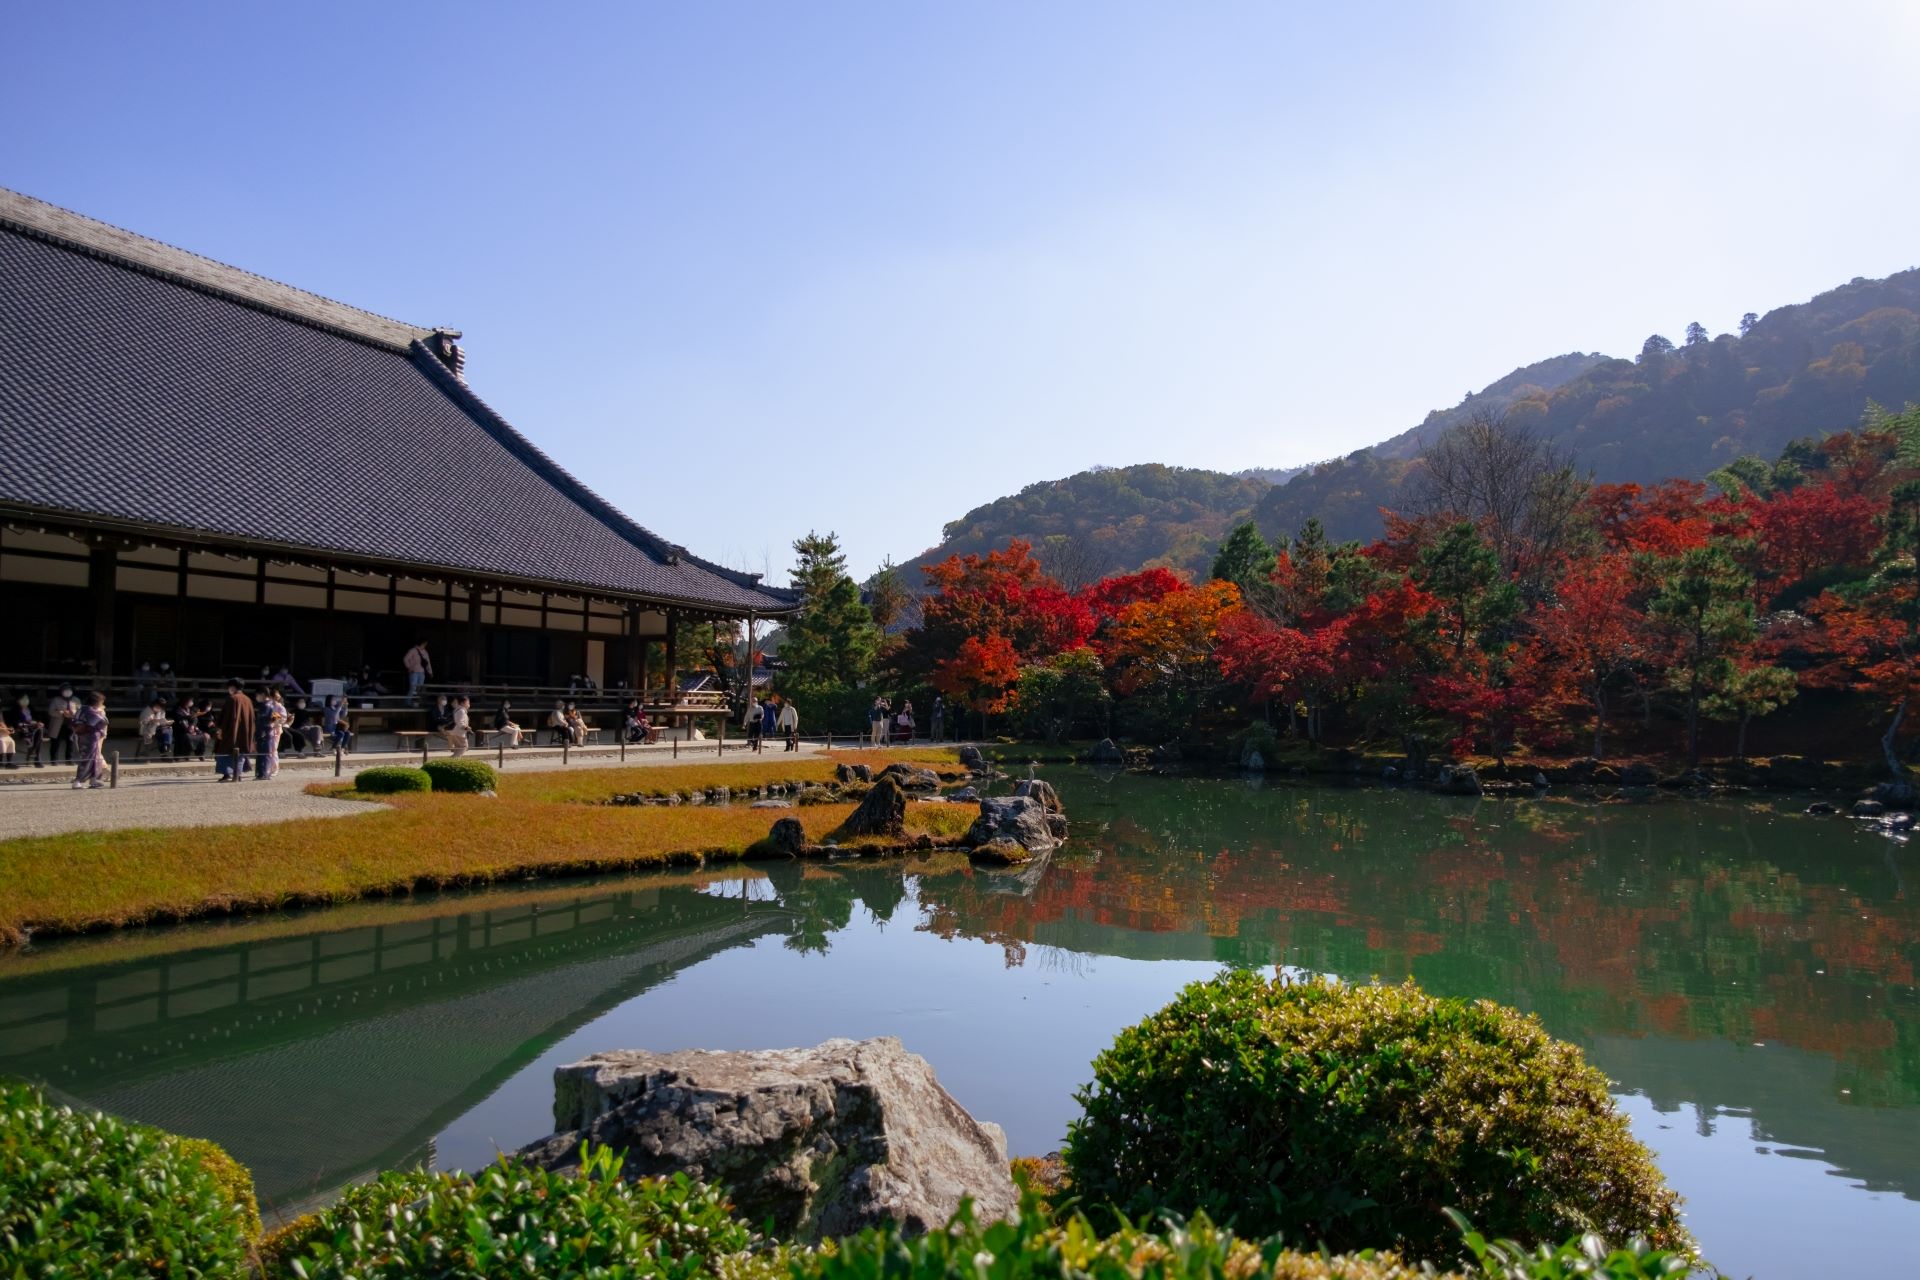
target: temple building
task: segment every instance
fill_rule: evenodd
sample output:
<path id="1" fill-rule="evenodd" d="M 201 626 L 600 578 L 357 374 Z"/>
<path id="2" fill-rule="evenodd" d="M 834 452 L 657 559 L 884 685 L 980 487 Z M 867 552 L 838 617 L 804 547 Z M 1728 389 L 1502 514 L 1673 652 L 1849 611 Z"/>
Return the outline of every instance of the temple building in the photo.
<path id="1" fill-rule="evenodd" d="M 395 680 L 405 650 L 427 639 L 439 680 L 479 685 L 557 685 L 581 675 L 604 687 L 665 681 L 678 623 L 790 614 L 795 596 L 700 558 L 640 526 L 556 464 L 469 389 L 458 332 L 401 324 L 0 188 L 0 684 L 39 683 L 38 676 L 124 677 L 138 662 L 169 662 L 182 677 L 212 679 L 288 663 L 295 672 L 324 676 L 370 667 Z"/>

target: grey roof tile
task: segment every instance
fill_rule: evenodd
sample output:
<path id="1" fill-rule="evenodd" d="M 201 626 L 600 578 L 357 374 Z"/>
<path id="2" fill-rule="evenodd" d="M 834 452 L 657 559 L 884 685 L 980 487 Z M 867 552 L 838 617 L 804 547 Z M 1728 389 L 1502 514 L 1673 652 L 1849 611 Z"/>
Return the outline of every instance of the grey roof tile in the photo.
<path id="1" fill-rule="evenodd" d="M 682 552 L 634 523 L 559 467 L 495 414 L 426 348 L 427 332 L 357 313 L 415 336 L 400 344 L 391 331 L 358 333 L 335 312 L 307 315 L 270 289 L 229 290 L 214 272 L 194 278 L 120 252 L 124 245 L 65 242 L 46 226 L 24 226 L 7 211 L 0 204 L 0 501 L 448 570 L 504 575 L 734 611 L 790 609 L 794 596 Z"/>

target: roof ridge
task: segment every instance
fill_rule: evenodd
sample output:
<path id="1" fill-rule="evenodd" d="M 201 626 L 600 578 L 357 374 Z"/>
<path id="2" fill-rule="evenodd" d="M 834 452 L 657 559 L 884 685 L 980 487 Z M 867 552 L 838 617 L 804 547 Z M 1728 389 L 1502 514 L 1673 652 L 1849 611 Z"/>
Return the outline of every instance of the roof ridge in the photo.
<path id="1" fill-rule="evenodd" d="M 5 187 L 0 187 L 0 225 L 122 265 L 402 353 L 414 343 L 437 332 L 456 332 L 409 324 L 131 231 Z"/>
<path id="2" fill-rule="evenodd" d="M 645 528 L 576 477 L 510 423 L 441 360 L 423 340 L 413 346 L 414 360 L 442 390 L 480 420 L 502 443 L 609 526 L 640 549 L 668 564 L 689 563 L 721 577 L 735 585 L 781 597 L 783 590 L 762 585 L 761 575 L 729 569 L 692 554 L 682 545 L 670 541 Z"/>

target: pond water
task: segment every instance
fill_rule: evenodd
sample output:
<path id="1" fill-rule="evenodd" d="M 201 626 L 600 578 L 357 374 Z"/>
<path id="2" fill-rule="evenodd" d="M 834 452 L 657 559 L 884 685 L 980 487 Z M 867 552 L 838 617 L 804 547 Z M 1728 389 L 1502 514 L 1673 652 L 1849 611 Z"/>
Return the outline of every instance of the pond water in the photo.
<path id="1" fill-rule="evenodd" d="M 264 1202 L 289 1208 L 376 1168 L 419 1162 L 469 1168 L 548 1132 L 553 1067 L 602 1048 L 756 1048 L 891 1033 L 932 1062 L 944 1084 L 975 1114 L 1004 1124 L 1016 1154 L 1057 1147 L 1093 1058 L 1118 1030 L 1223 965 L 1287 965 L 1353 979 L 1414 977 L 1435 993 L 1492 998 L 1530 1011 L 1586 1049 L 1688 1203 L 1688 1219 L 1714 1262 L 1734 1276 L 1795 1277 L 1878 1270 L 1913 1259 L 1920 1232 L 1920 850 L 1841 820 L 1802 817 L 1798 804 L 1455 800 L 1410 793 L 1100 775 L 1050 769 L 1074 820 L 1074 841 L 1042 869 L 977 872 L 954 854 L 908 863 L 783 864 L 443 896 L 55 944 L 0 960 L 0 1073 L 35 1077 L 77 1100 L 222 1143 L 254 1170 Z"/>

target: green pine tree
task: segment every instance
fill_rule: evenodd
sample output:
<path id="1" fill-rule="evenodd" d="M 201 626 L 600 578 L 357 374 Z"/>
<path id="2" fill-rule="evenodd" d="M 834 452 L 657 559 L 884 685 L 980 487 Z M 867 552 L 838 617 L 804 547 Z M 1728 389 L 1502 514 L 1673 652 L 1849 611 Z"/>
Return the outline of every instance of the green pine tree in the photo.
<path id="1" fill-rule="evenodd" d="M 1648 603 L 1648 613 L 1675 639 L 1677 654 L 1668 676 L 1669 686 L 1686 695 L 1689 764 L 1699 766 L 1699 723 L 1703 701 L 1723 699 L 1739 681 L 1740 669 L 1734 658 L 1755 636 L 1752 576 L 1725 542 L 1716 542 L 1652 562 L 1651 576 L 1660 586 Z"/>
<path id="2" fill-rule="evenodd" d="M 858 588 L 847 572 L 845 558 L 834 535 L 811 533 L 793 543 L 798 560 L 791 579 L 801 598 L 801 608 L 788 624 L 780 655 L 786 668 L 778 680 L 780 691 L 800 705 L 801 711 L 832 720 L 857 696 L 871 675 L 882 635 Z"/>
<path id="3" fill-rule="evenodd" d="M 1236 526 L 1223 542 L 1212 563 L 1209 578 L 1234 583 L 1248 599 L 1271 588 L 1271 577 L 1277 563 L 1276 553 L 1252 521 L 1245 521 Z"/>

